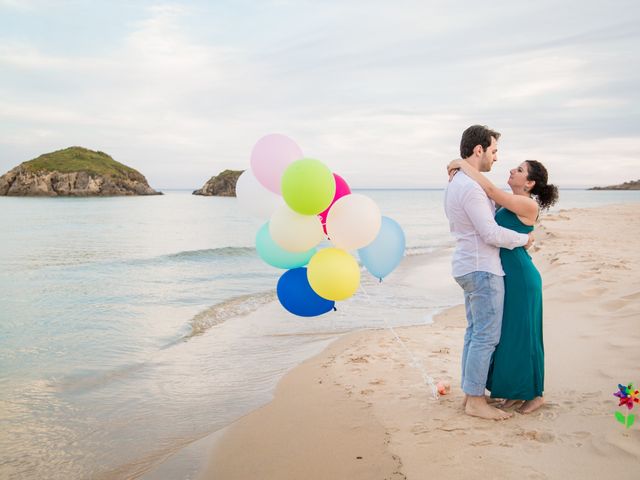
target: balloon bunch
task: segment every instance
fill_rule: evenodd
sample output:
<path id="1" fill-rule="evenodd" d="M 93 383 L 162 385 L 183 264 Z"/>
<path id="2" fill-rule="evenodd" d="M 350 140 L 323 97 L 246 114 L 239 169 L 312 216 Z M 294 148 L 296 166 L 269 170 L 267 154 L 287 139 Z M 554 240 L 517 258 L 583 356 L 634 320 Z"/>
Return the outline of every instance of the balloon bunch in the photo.
<path id="1" fill-rule="evenodd" d="M 335 308 L 335 302 L 349 298 L 356 292 L 360 283 L 360 267 L 349 251 L 357 250 L 361 262 L 369 272 L 381 280 L 397 267 L 404 255 L 405 237 L 401 226 L 389 217 L 382 217 L 376 202 L 364 195 L 352 193 L 346 181 L 316 159 L 306 158 L 293 140 L 281 134 L 270 134 L 260 139 L 254 147 L 251 156 L 251 168 L 243 172 L 236 185 L 236 195 L 241 206 L 257 216 L 270 219 L 257 231 L 256 248 L 261 259 L 271 266 L 287 270 L 279 279 L 277 287 L 278 298 L 283 307 L 293 314 L 306 317 L 321 315 Z M 318 245 L 326 238 L 332 243 L 332 247 L 318 249 Z"/>

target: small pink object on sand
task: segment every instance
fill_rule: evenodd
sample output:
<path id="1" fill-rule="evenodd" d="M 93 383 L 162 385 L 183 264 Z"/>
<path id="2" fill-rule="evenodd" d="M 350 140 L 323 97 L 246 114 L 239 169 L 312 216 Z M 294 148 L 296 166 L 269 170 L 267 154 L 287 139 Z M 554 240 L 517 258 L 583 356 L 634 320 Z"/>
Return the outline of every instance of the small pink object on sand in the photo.
<path id="1" fill-rule="evenodd" d="M 443 382 L 441 381 L 436 384 L 436 386 L 439 394 L 441 395 L 445 395 L 449 393 L 450 391 L 450 386 L 449 382 Z"/>

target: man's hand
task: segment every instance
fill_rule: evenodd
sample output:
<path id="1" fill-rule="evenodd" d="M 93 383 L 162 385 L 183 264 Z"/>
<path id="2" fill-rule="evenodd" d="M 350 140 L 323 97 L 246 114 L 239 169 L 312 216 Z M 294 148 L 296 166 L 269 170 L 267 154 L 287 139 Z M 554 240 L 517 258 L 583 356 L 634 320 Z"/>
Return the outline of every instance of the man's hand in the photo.
<path id="1" fill-rule="evenodd" d="M 524 245 L 524 248 L 528 250 L 533 244 L 535 240 L 534 236 L 532 232 L 531 231 L 528 235 L 529 239 L 526 245 Z"/>

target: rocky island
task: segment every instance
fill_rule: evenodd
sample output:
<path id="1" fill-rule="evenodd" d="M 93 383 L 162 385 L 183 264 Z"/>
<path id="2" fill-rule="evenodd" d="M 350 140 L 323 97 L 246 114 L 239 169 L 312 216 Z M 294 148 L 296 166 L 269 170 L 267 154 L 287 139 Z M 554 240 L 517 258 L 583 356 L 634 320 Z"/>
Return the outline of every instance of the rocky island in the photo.
<path id="1" fill-rule="evenodd" d="M 640 190 L 640 180 L 625 182 L 622 184 L 614 185 L 603 187 L 598 187 L 598 186 L 590 188 L 589 190 Z"/>
<path id="2" fill-rule="evenodd" d="M 0 196 L 113 196 L 136 195 L 157 195 L 162 193 L 154 190 L 149 186 L 145 177 L 138 171 L 120 163 L 104 152 L 95 151 L 75 146 L 42 155 L 32 160 L 24 162 L 0 177 Z"/>
<path id="3" fill-rule="evenodd" d="M 236 196 L 236 192 L 235 189 L 238 178 L 243 172 L 243 170 L 238 171 L 234 170 L 225 170 L 216 176 L 214 176 L 201 188 L 192 192 L 193 195 L 214 196 Z"/>

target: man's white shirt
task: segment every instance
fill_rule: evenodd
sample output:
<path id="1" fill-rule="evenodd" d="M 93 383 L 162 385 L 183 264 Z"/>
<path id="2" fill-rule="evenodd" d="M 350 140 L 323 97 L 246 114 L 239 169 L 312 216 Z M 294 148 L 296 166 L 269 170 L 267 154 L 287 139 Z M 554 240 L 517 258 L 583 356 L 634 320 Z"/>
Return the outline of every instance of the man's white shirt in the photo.
<path id="1" fill-rule="evenodd" d="M 449 221 L 450 229 L 456 240 L 456 247 L 452 261 L 452 271 L 454 278 L 476 271 L 483 271 L 502 276 L 504 275 L 499 255 L 499 247 L 510 249 L 525 245 L 528 241 L 528 236 L 500 226 L 494 220 L 495 204 L 486 194 L 480 185 L 460 170 L 448 184 L 445 193 L 445 212 Z"/>

